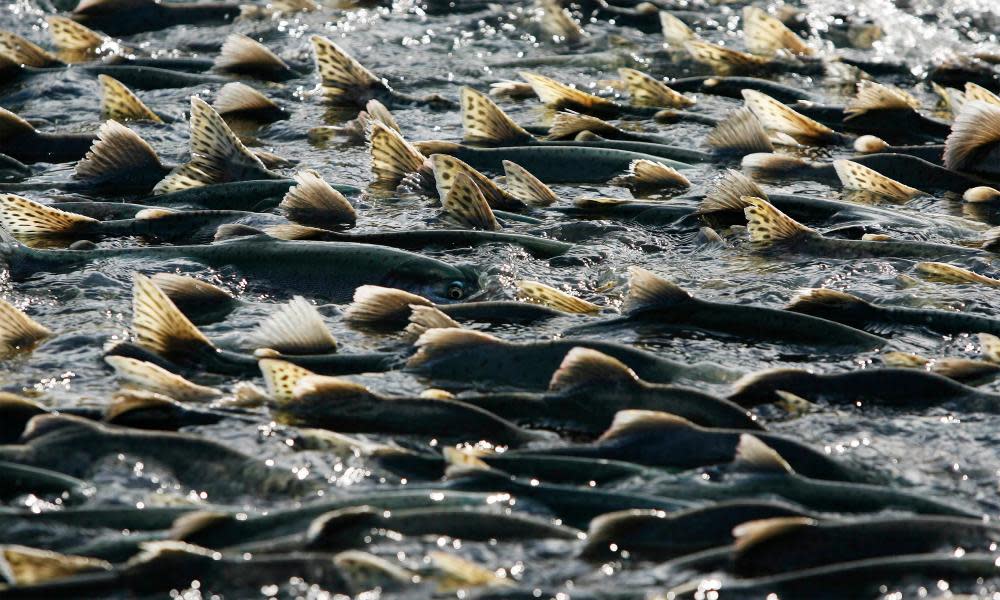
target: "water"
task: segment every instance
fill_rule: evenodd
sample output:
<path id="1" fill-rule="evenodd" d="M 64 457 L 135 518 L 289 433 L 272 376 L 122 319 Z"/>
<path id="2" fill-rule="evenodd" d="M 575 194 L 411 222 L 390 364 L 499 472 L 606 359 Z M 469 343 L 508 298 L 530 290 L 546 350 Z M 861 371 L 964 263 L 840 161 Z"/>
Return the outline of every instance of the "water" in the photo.
<path id="1" fill-rule="evenodd" d="M 891 305 L 929 307 L 997 315 L 1000 298 L 991 288 L 930 283 L 917 277 L 911 260 L 758 257 L 737 233 L 726 234 L 726 247 L 698 245 L 694 231 L 596 220 L 592 234 L 579 240 L 578 260 L 545 262 L 509 246 L 427 253 L 479 268 L 487 299 L 513 299 L 515 280 L 535 278 L 614 311 L 623 303 L 628 266 L 640 265 L 675 281 L 702 299 L 782 307 L 799 288 L 832 287 Z M 491 82 L 516 78 L 519 67 L 498 65 L 570 52 L 540 29 L 538 11 L 513 5 L 432 17 L 408 2 L 386 7 L 322 11 L 222 26 L 176 27 L 126 38 L 127 45 L 155 55 L 212 57 L 228 32 L 238 31 L 262 40 L 284 59 L 310 60 L 309 35 L 329 36 L 402 93 L 456 97 L 461 84 L 485 91 Z M 53 407 L 106 404 L 117 383 L 101 359 L 104 344 L 130 338 L 131 272 L 179 272 L 214 282 L 246 301 L 229 319 L 203 328 L 208 337 L 237 344 L 288 295 L 228 272 L 217 272 L 182 259 L 159 264 L 108 259 L 65 275 L 38 274 L 21 281 L 3 281 L 2 296 L 57 333 L 32 354 L 0 362 L 1 388 L 31 396 Z M 895 486 L 975 506 L 992 519 L 1000 510 L 995 494 L 1000 480 L 995 417 L 940 409 L 923 413 L 822 407 L 807 415 L 768 422 L 769 429 L 792 435 L 843 460 L 880 473 Z M 810 25 L 822 32 L 834 25 L 841 14 L 872 18 L 886 34 L 869 50 L 836 50 L 850 55 L 906 61 L 920 75 L 931 65 L 975 51 L 997 51 L 994 6 L 986 0 L 903 2 L 807 0 L 801 4 Z M 652 590 L 664 583 L 659 572 L 626 562 L 592 565 L 572 559 L 568 549 L 547 544 L 472 544 L 443 539 L 433 543 L 382 544 L 371 550 L 415 566 L 431 548 L 442 547 L 504 573 L 529 587 L 601 590 L 612 585 Z M 365 187 L 371 178 L 366 148 L 336 143 L 310 144 L 305 137 L 309 127 L 340 124 L 354 115 L 324 105 L 312 74 L 280 85 L 253 83 L 292 112 L 292 118 L 262 128 L 253 135 L 260 147 L 320 172 L 329 181 Z M 601 337 L 635 344 L 676 360 L 713 362 L 747 371 L 794 366 L 827 372 L 878 366 L 878 354 L 828 355 L 769 344 L 754 344 L 695 335 L 638 339 L 633 331 L 619 331 Z M 342 461 L 322 452 L 296 452 L 287 428 L 271 424 L 264 411 L 258 426 L 230 422 L 192 430 L 260 458 L 274 459 L 275 467 L 326 479 L 333 491 L 374 486 L 380 478 L 362 458 Z M 26 79 L 3 89 L 0 104 L 55 131 L 93 131 L 101 122 L 96 80 L 75 69 Z M 590 90 L 601 90 L 618 65 L 608 66 L 609 51 L 626 63 L 650 64 L 661 77 L 689 74 L 648 56 L 661 47 L 660 36 L 595 21 L 584 23 L 590 37 L 573 53 L 603 52 L 595 61 L 530 68 Z M 123 455 L 99 466 L 91 479 L 100 483 L 94 503 L 153 506 L 214 501 L 200 490 L 189 489 Z M 137 92 L 147 106 L 178 119 L 167 125 L 130 124 L 168 162 L 182 162 L 187 157 L 189 96 L 213 99 L 219 85 Z M 440 225 L 439 210 L 422 197 L 369 192 L 359 200 L 358 232 Z M 458 112 L 410 107 L 393 110 L 408 140 L 457 139 L 462 131 Z M 977 338 L 908 330 L 891 333 L 892 348 L 934 357 L 979 355 Z M 326 318 L 344 353 L 405 348 L 405 336 L 355 331 L 334 315 Z M 7 4 L 0 25 L 48 47 L 42 17 L 49 6 L 26 1 Z M 739 48 L 739 3 L 705 9 L 711 20 L 701 35 Z M 577 320 L 569 316 L 535 326 L 478 327 L 510 341 L 554 338 Z M 437 384 L 399 373 L 350 377 L 381 393 L 413 393 Z M 941 194 L 893 209 L 912 214 L 941 213 L 989 222 L 968 211 L 953 194 Z M 841 105 L 852 90 L 841 82 L 788 74 L 777 78 Z M 678 145 L 704 149 L 705 127 L 694 125 L 658 126 L 646 120 L 636 127 L 670 137 Z M 763 182 L 769 191 L 846 198 L 840 189 L 820 183 L 784 179 Z M 552 116 L 536 100 L 500 103 L 519 124 L 543 123 Z M 604 195 L 627 198 L 629 192 L 608 186 L 553 186 L 564 203 L 580 196 Z M 697 109 L 719 117 L 738 105 L 734 99 L 698 95 Z M 511 224 L 512 231 L 564 233 L 565 219 L 544 212 L 542 226 Z M 700 165 L 686 173 L 698 190 L 733 164 Z M 321 597 L 318 590 L 280 580 L 281 590 L 260 589 L 262 595 Z M 290 506 L 298 499 L 267 501 L 249 496 L 240 500 L 250 512 Z M 936 101 L 923 84 L 896 80 L 930 108 Z M 202 374 L 194 380 L 231 391 L 239 379 Z M 35 165 L 38 172 L 62 181 L 71 176 L 67 165 Z M 801 151 L 802 155 L 825 160 L 850 155 L 844 148 Z M 60 201 L 60 191 L 25 192 L 41 201 Z M 191 590 L 184 597 L 208 597 L 228 590 Z M 987 275 L 998 276 L 993 264 L 966 264 Z M 898 233 L 948 241 L 932 233 L 900 229 Z M 831 44 L 813 37 L 816 47 L 832 53 Z M 139 240 L 112 240 L 101 245 L 143 243 Z M 32 498 L 14 504 L 35 505 Z"/>

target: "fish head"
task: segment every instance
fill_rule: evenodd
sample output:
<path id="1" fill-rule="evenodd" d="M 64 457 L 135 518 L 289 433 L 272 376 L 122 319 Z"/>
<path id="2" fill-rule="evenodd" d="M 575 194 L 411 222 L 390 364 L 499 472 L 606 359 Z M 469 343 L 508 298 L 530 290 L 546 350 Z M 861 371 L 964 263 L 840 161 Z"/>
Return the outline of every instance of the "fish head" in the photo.
<path id="1" fill-rule="evenodd" d="M 451 266 L 442 264 L 441 268 L 429 270 L 418 270 L 400 269 L 393 273 L 391 277 L 394 281 L 388 286 L 397 287 L 418 294 L 435 303 L 445 304 L 466 301 L 479 289 L 480 272 L 470 265 Z"/>

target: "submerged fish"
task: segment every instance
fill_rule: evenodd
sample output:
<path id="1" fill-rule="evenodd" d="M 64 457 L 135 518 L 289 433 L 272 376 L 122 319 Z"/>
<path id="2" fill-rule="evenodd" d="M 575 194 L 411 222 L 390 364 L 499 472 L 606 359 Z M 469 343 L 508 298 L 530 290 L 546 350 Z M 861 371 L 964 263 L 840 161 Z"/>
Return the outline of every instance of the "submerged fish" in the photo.
<path id="1" fill-rule="evenodd" d="M 566 332 L 571 335 L 589 331 L 621 327 L 634 327 L 642 329 L 695 330 L 723 336 L 755 340 L 842 347 L 878 348 L 885 344 L 885 340 L 851 327 L 840 326 L 836 322 L 821 318 L 802 320 L 789 311 L 753 305 L 712 302 L 695 298 L 675 284 L 641 268 L 631 266 L 628 296 L 623 307 L 624 317 L 575 327 Z"/>
<path id="2" fill-rule="evenodd" d="M 237 3 L 197 3 L 155 2 L 151 0 L 131 0 L 127 3 L 110 0 L 82 0 L 71 13 L 71 17 L 78 22 L 107 34 L 117 36 L 157 30 L 182 24 L 227 23 L 238 17 L 242 11 Z"/>

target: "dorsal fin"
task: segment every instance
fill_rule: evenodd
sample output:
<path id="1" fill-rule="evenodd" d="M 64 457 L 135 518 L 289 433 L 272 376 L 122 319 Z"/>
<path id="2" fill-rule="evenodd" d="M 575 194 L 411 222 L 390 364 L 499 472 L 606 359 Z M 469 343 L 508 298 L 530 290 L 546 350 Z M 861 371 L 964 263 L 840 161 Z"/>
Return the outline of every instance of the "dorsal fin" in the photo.
<path id="1" fill-rule="evenodd" d="M 764 128 L 786 134 L 800 141 L 826 143 L 839 139 L 839 135 L 828 127 L 808 117 L 797 112 L 767 95 L 752 89 L 745 89 L 741 91 L 746 105 L 757 117 Z"/>
<path id="2" fill-rule="evenodd" d="M 993 105 L 1000 106 L 1000 96 L 992 92 L 973 82 L 969 81 L 965 83 L 965 92 L 964 97 L 967 102 L 976 101 L 981 101 Z"/>
<path id="3" fill-rule="evenodd" d="M 472 451 L 466 451 L 453 447 L 447 447 L 442 450 L 442 455 L 447 465 L 461 467 L 469 469 L 491 470 L 490 466 Z"/>
<path id="4" fill-rule="evenodd" d="M 502 164 L 505 174 L 505 182 L 508 193 L 517 200 L 528 206 L 539 208 L 549 206 L 558 202 L 558 198 L 549 187 L 521 166 L 509 160 L 503 160 Z"/>
<path id="5" fill-rule="evenodd" d="M 989 186 L 976 186 L 965 191 L 962 196 L 962 201 L 969 203 L 995 203 L 1000 202 L 1000 190 Z"/>
<path id="6" fill-rule="evenodd" d="M 279 205 L 288 219 L 296 223 L 324 228 L 347 224 L 354 224 L 358 218 L 354 208 L 342 194 L 333 188 L 315 171 L 305 170 L 294 174 L 296 184 L 289 189 Z"/>
<path id="7" fill-rule="evenodd" d="M 549 386 L 550 391 L 558 391 L 616 388 L 633 389 L 642 384 L 635 372 L 619 360 L 595 350 L 582 347 L 574 347 L 564 358 L 562 362 L 551 378 Z"/>
<path id="8" fill-rule="evenodd" d="M 953 123 L 951 132 L 945 142 L 944 160 L 946 168 L 959 171 L 973 171 L 994 174 L 1000 174 L 1000 106 L 980 101 L 972 101 L 965 104 Z"/>
<path id="9" fill-rule="evenodd" d="M 753 180 L 739 171 L 728 169 L 721 177 L 711 184 L 697 210 L 696 214 L 709 214 L 717 212 L 742 211 L 750 204 L 743 199 L 753 197 L 766 199 L 768 195 Z"/>
<path id="10" fill-rule="evenodd" d="M 639 159 L 631 162 L 627 172 L 612 179 L 608 183 L 612 185 L 622 186 L 637 192 L 648 193 L 669 189 L 685 188 L 690 187 L 691 183 L 685 176 L 675 169 L 664 164 L 646 159 Z"/>
<path id="11" fill-rule="evenodd" d="M 325 354 L 335 352 L 337 348 L 337 342 L 315 307 L 303 297 L 295 296 L 292 300 L 262 322 L 250 336 L 249 341 L 255 348 L 269 348 L 285 354 Z"/>
<path id="12" fill-rule="evenodd" d="M 523 204 L 501 189 L 487 177 L 456 157 L 444 154 L 432 154 L 430 158 L 438 194 L 442 201 L 447 197 L 459 174 L 465 174 L 472 180 L 484 197 L 490 208 L 497 210 L 520 210 L 524 208 Z"/>
<path id="13" fill-rule="evenodd" d="M 500 226 L 481 191 L 473 180 L 465 173 L 459 172 L 455 175 L 447 194 L 441 198 L 443 208 L 449 215 L 463 226 L 488 231 L 499 231 Z"/>
<path id="14" fill-rule="evenodd" d="M 757 116 L 746 106 L 733 111 L 710 131 L 706 139 L 707 144 L 717 151 L 734 152 L 744 154 L 758 152 L 772 152 L 774 147 L 766 131 Z"/>
<path id="15" fill-rule="evenodd" d="M 404 139 L 398 132 L 378 121 L 371 123 L 370 150 L 372 161 L 372 170 L 376 182 L 383 185 L 396 186 L 409 174 L 420 170 L 426 160 L 425 156 Z"/>
<path id="16" fill-rule="evenodd" d="M 993 363 L 1000 363 L 1000 337 L 991 334 L 983 333 L 979 333 L 978 338 L 984 358 Z"/>
<path id="17" fill-rule="evenodd" d="M 46 21 L 49 26 L 49 32 L 55 44 L 60 50 L 71 51 L 90 51 L 99 49 L 107 43 L 112 42 L 110 38 L 68 18 L 56 15 L 46 16 Z"/>
<path id="18" fill-rule="evenodd" d="M 413 339 L 417 339 L 427 331 L 433 329 L 461 328 L 460 324 L 434 306 L 410 305 L 411 312 L 408 324 L 405 329 L 407 335 Z"/>
<path id="19" fill-rule="evenodd" d="M 251 179 L 272 179 L 277 175 L 268 170 L 257 156 L 248 150 L 217 112 L 197 96 L 191 96 L 191 161 L 175 170 L 154 187 L 154 194 L 163 194 L 206 185 Z"/>
<path id="20" fill-rule="evenodd" d="M 378 583 L 377 589 L 385 591 L 398 588 L 404 589 L 423 580 L 420 575 L 386 559 L 361 550 L 347 550 L 333 555 L 333 564 L 344 574 L 346 579 L 358 589 L 368 589 L 374 583 Z M 384 584 L 389 581 L 389 585 Z"/>
<path id="21" fill-rule="evenodd" d="M 964 268 L 944 263 L 936 262 L 919 262 L 914 266 L 917 271 L 926 275 L 931 279 L 949 283 L 974 283 L 986 285 L 993 287 L 1000 287 L 1000 279 L 988 277 Z"/>
<path id="22" fill-rule="evenodd" d="M 489 95 L 496 98 L 523 99 L 537 97 L 530 84 L 526 82 L 513 80 L 503 80 L 489 84 L 490 88 Z"/>
<path id="23" fill-rule="evenodd" d="M 210 306 L 232 303 L 235 299 L 229 292 L 217 286 L 195 278 L 171 273 L 156 273 L 151 278 L 152 283 L 158 288 L 173 302 L 177 305 L 198 305 L 202 304 Z"/>
<path id="24" fill-rule="evenodd" d="M 911 95 L 897 88 L 868 80 L 863 80 L 857 83 L 857 93 L 846 105 L 844 111 L 845 115 L 844 122 L 869 112 L 884 110 L 914 110 L 919 108 L 919 102 Z"/>
<path id="25" fill-rule="evenodd" d="M 115 120 L 119 122 L 133 120 L 145 120 L 159 123 L 163 122 L 161 118 L 144 104 L 133 92 L 120 82 L 109 76 L 101 74 L 97 76 L 101 87 L 101 108 L 103 118 Z"/>
<path id="26" fill-rule="evenodd" d="M 506 587 L 514 586 L 515 582 L 511 578 L 498 575 L 495 571 L 484 567 L 456 555 L 439 551 L 432 551 L 428 555 L 433 569 L 437 572 L 434 577 L 437 583 L 437 592 L 447 594 L 453 594 L 463 590 L 479 588 Z"/>
<path id="27" fill-rule="evenodd" d="M 214 242 L 226 242 L 243 238 L 259 236 L 266 236 L 266 234 L 262 229 L 238 223 L 228 223 L 219 226 L 216 230 L 213 239 Z"/>
<path id="28" fill-rule="evenodd" d="M 788 474 L 795 472 L 783 457 L 757 437 L 750 434 L 741 434 L 736 449 L 733 464 L 747 470 L 769 473 L 783 473 Z"/>
<path id="29" fill-rule="evenodd" d="M 339 399 L 365 397 L 375 400 L 379 397 L 362 384 L 340 378 L 320 375 L 309 375 L 299 379 L 293 390 L 293 396 L 295 400 L 314 399 L 321 399 L 328 402 L 335 402 Z M 331 410 L 336 410 L 334 405 Z"/>
<path id="30" fill-rule="evenodd" d="M 219 390 L 193 383 L 152 363 L 122 356 L 106 356 L 104 361 L 114 369 L 120 385 L 126 388 L 143 390 L 163 395 L 181 402 L 198 402 L 212 400 L 222 395 Z"/>
<path id="31" fill-rule="evenodd" d="M 86 216 L 71 213 L 47 206 L 14 194 L 0 194 L 0 223 L 10 232 L 17 235 L 46 236 L 57 236 L 66 235 L 88 228 L 99 221 Z"/>
<path id="32" fill-rule="evenodd" d="M 254 88 L 241 82 L 231 82 L 224 85 L 217 94 L 213 103 L 213 107 L 217 113 L 223 116 L 236 113 L 252 111 L 277 111 L 282 110 L 276 103 Z"/>
<path id="33" fill-rule="evenodd" d="M 786 308 L 788 310 L 812 315 L 818 308 L 823 313 L 830 309 L 842 310 L 857 307 L 870 307 L 870 303 L 856 296 L 837 290 L 826 288 L 816 288 L 799 291 L 792 299 Z"/>
<path id="34" fill-rule="evenodd" d="M 487 96 L 467 86 L 463 86 L 461 90 L 460 99 L 463 130 L 463 139 L 468 142 L 485 144 L 508 145 L 519 145 L 530 141 L 535 138 L 515 122 Z"/>
<path id="35" fill-rule="evenodd" d="M 173 541 L 183 541 L 191 538 L 197 534 L 203 534 L 217 525 L 233 522 L 234 517 L 231 513 L 207 510 L 197 510 L 182 515 L 173 521 L 167 536 Z"/>
<path id="36" fill-rule="evenodd" d="M 0 30 L 0 52 L 21 65 L 39 68 L 49 67 L 63 64 L 58 59 L 42 48 L 30 41 L 9 31 Z"/>
<path id="37" fill-rule="evenodd" d="M 813 165 L 805 159 L 780 153 L 753 153 L 744 156 L 741 162 L 742 168 L 752 174 L 770 175 L 792 173 L 802 169 L 809 169 Z"/>
<path id="38" fill-rule="evenodd" d="M 619 137 L 623 132 L 617 127 L 599 118 L 567 110 L 564 110 L 554 114 L 546 140 L 558 140 L 572 138 L 583 132 L 590 132 L 611 137 Z"/>
<path id="39" fill-rule="evenodd" d="M 290 241 L 301 240 L 325 240 L 330 233 L 330 230 L 300 225 L 292 223 L 286 223 L 265 228 L 264 233 L 271 237 L 282 240 Z"/>
<path id="40" fill-rule="evenodd" d="M 721 75 L 750 72 L 758 70 L 768 64 L 768 59 L 695 39 L 684 42 L 684 46 L 694 61 L 705 64 Z"/>
<path id="41" fill-rule="evenodd" d="M 106 561 L 82 556 L 61 554 L 56 552 L 18 545 L 0 545 L 0 575 L 7 584 L 29 588 L 34 585 L 40 585 L 48 582 L 66 579 L 81 573 L 112 570 L 112 565 Z M 3 589 L 10 591 L 5 584 Z"/>
<path id="42" fill-rule="evenodd" d="M 518 73 L 525 81 L 529 83 L 543 104 L 556 109 L 567 108 L 588 112 L 595 111 L 608 111 L 617 112 L 618 106 L 613 102 L 577 89 L 547 77 L 534 73 L 522 71 Z"/>
<path id="43" fill-rule="evenodd" d="M 417 368 L 426 363 L 431 362 L 439 356 L 468 350 L 485 345 L 496 345 L 506 343 L 501 340 L 485 333 L 457 328 L 450 328 L 446 329 L 430 329 L 420 336 L 414 343 L 417 351 L 407 362 L 407 368 Z"/>
<path id="44" fill-rule="evenodd" d="M 36 132 L 35 128 L 26 121 L 16 114 L 4 108 L 0 107 L 0 140 L 13 140 L 25 135 L 34 135 Z"/>
<path id="45" fill-rule="evenodd" d="M 315 35 L 310 38 L 314 49 L 317 68 L 326 99 L 335 103 L 352 104 L 367 91 L 377 87 L 385 87 L 384 83 L 375 75 L 347 53 L 334 42 L 322 36 Z"/>
<path id="46" fill-rule="evenodd" d="M 162 171 L 164 168 L 155 150 L 135 132 L 112 119 L 102 124 L 93 143 L 87 153 L 76 165 L 74 171 L 74 178 L 80 180 L 89 180 L 95 182 L 111 182 L 122 176 L 128 176 L 137 171 Z"/>
<path id="47" fill-rule="evenodd" d="M 619 68 L 618 72 L 625 84 L 633 104 L 639 106 L 667 108 L 683 108 L 692 106 L 696 104 L 695 100 L 674 90 L 658 79 L 634 69 L 628 68 Z"/>
<path id="48" fill-rule="evenodd" d="M 864 135 L 857 138 L 853 143 L 853 147 L 856 152 L 863 154 L 867 154 L 885 152 L 891 150 L 889 144 L 877 136 L 871 135 Z"/>
<path id="49" fill-rule="evenodd" d="M 241 33 L 231 33 L 224 41 L 219 54 L 214 61 L 213 67 L 216 71 L 241 74 L 252 73 L 285 73 L 291 70 L 283 60 L 266 47 L 257 41 Z"/>
<path id="50" fill-rule="evenodd" d="M 646 310 L 666 307 L 689 301 L 693 298 L 688 292 L 675 284 L 645 269 L 633 265 L 629 270 L 629 290 L 623 306 L 623 313 L 634 313 Z"/>
<path id="51" fill-rule="evenodd" d="M 131 415 L 143 411 L 169 411 L 181 408 L 180 403 L 168 396 L 159 393 L 136 389 L 123 389 L 113 394 L 111 403 L 105 408 L 102 421 L 106 423 L 119 424 L 123 422 L 122 417 Z"/>
<path id="52" fill-rule="evenodd" d="M 558 0 L 538 0 L 538 4 L 542 10 L 541 25 L 544 31 L 554 37 L 554 41 L 572 44 L 578 43 L 588 35 L 574 18 L 568 9 L 563 7 Z"/>
<path id="53" fill-rule="evenodd" d="M 523 301 L 534 302 L 554 309 L 573 314 L 593 314 L 600 311 L 600 306 L 576 297 L 557 289 L 539 282 L 526 280 L 516 281 L 518 299 Z"/>
<path id="54" fill-rule="evenodd" d="M 750 521 L 739 525 L 733 529 L 733 535 L 735 539 L 735 551 L 737 555 L 753 552 L 755 546 L 764 542 L 792 531 L 815 525 L 816 521 L 810 518 L 793 516 L 794 517 L 779 517 Z"/>
<path id="55" fill-rule="evenodd" d="M 746 197 L 742 200 L 750 204 L 743 210 L 748 222 L 747 228 L 751 242 L 760 246 L 768 246 L 792 240 L 804 234 L 815 235 L 815 231 L 793 220 L 766 201 L 759 198 L 750 198 Z"/>
<path id="56" fill-rule="evenodd" d="M 927 195 L 921 191 L 889 178 L 868 167 L 852 161 L 843 159 L 834 161 L 834 168 L 844 189 L 874 193 L 899 202 L 906 202 L 917 196 Z"/>
<path id="57" fill-rule="evenodd" d="M 198 352 L 215 351 L 215 347 L 204 335 L 148 277 L 135 272 L 133 290 L 133 312 L 132 327 L 138 345 L 167 358 L 178 357 L 188 359 Z"/>
<path id="58" fill-rule="evenodd" d="M 680 47 L 684 45 L 686 42 L 698 39 L 698 36 L 681 20 L 669 12 L 665 11 L 660 11 L 659 16 L 661 27 L 661 31 L 665 41 L 669 44 Z"/>
<path id="59" fill-rule="evenodd" d="M 315 375 L 313 372 L 287 361 L 269 358 L 263 358 L 257 362 L 263 376 L 268 394 L 271 398 L 280 403 L 295 400 L 294 391 L 300 380 L 306 377 Z"/>
<path id="60" fill-rule="evenodd" d="M 0 300 L 0 357 L 6 357 L 18 353 L 32 350 L 41 341 L 53 335 L 52 331 L 33 320 L 25 313 L 4 300 Z"/>
<path id="61" fill-rule="evenodd" d="M 372 285 L 363 285 L 356 289 L 353 297 L 353 301 L 344 312 L 343 318 L 349 322 L 378 325 L 407 322 L 411 313 L 411 306 L 415 305 L 426 306 L 434 306 L 431 301 L 421 296 L 403 290 Z"/>
<path id="62" fill-rule="evenodd" d="M 638 433 L 664 431 L 679 428 L 694 428 L 694 424 L 683 418 L 669 413 L 646 410 L 621 410 L 616 413 L 610 427 L 599 437 L 597 441 L 609 441 Z"/>
<path id="63" fill-rule="evenodd" d="M 798 35 L 793 32 L 778 19 L 769 15 L 762 9 L 748 5 L 743 12 L 743 25 L 744 41 L 748 50 L 753 53 L 765 56 L 772 56 L 781 51 L 786 51 L 792 54 L 803 55 L 810 55 L 814 52 Z"/>

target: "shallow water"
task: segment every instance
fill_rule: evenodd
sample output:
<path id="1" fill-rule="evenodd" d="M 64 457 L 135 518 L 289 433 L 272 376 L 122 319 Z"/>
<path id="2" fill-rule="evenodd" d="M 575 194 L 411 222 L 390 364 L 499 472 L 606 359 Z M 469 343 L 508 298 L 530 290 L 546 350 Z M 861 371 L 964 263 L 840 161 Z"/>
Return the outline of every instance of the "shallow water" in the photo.
<path id="1" fill-rule="evenodd" d="M 486 299 L 513 299 L 515 280 L 535 278 L 615 311 L 622 305 L 629 266 L 639 265 L 671 279 L 703 299 L 781 307 L 801 288 L 832 287 L 892 305 L 942 308 L 997 315 L 1000 295 L 989 287 L 932 283 L 919 278 L 909 260 L 811 258 L 755 255 L 737 232 L 727 237 L 727 246 L 701 247 L 694 231 L 616 221 L 595 221 L 592 233 L 579 241 L 578 260 L 541 261 L 507 245 L 427 254 L 478 268 Z M 490 82 L 517 78 L 518 67 L 497 64 L 570 52 L 541 32 L 536 11 L 512 5 L 463 14 L 429 16 L 408 2 L 386 7 L 345 11 L 335 9 L 225 26 L 181 26 L 125 38 L 129 46 L 164 55 L 211 57 L 228 32 L 239 31 L 260 39 L 285 59 L 310 60 L 309 35 L 329 36 L 403 93 L 457 96 L 460 84 L 486 91 Z M 106 260 L 68 274 L 40 274 L 3 284 L 2 295 L 58 334 L 31 354 L 0 363 L 1 389 L 28 394 L 54 407 L 107 403 L 117 384 L 101 358 L 105 343 L 130 338 L 131 272 L 180 272 L 213 281 L 247 302 L 223 322 L 203 327 L 208 337 L 239 342 L 288 295 L 230 272 L 214 272 L 188 260 L 166 262 Z M 878 472 L 896 486 L 974 506 L 993 519 L 1000 514 L 996 417 L 937 409 L 921 413 L 821 407 L 802 417 L 768 421 L 769 428 L 825 449 L 842 460 Z M 802 9 L 820 34 L 841 14 L 851 12 L 874 19 L 887 34 L 870 51 L 848 50 L 854 55 L 907 61 L 917 74 L 953 55 L 996 48 L 994 2 L 979 0 L 892 2 L 888 0 L 803 2 Z M 371 178 L 366 148 L 337 143 L 309 144 L 305 131 L 321 124 L 339 124 L 353 115 L 324 106 L 312 74 L 283 84 L 253 84 L 291 111 L 292 119 L 261 128 L 254 135 L 263 149 L 300 161 L 299 168 L 316 169 L 328 181 L 365 187 Z M 658 572 L 627 564 L 592 565 L 568 559 L 566 549 L 549 545 L 471 544 L 441 540 L 437 543 L 493 569 L 502 569 L 528 587 L 602 590 L 612 585 L 658 590 Z M 633 331 L 616 331 L 600 337 L 632 343 L 684 362 L 710 361 L 745 372 L 785 366 L 828 372 L 879 365 L 878 354 L 832 355 L 778 345 L 745 343 L 693 335 L 639 339 Z M 32 78 L 1 90 L 0 105 L 55 131 L 91 131 L 101 123 L 96 79 L 72 69 Z M 321 452 L 294 452 L 287 428 L 271 425 L 263 412 L 258 426 L 230 422 L 193 430 L 253 455 L 274 460 L 276 469 L 305 471 L 337 488 L 361 488 L 379 483 L 363 459 L 342 462 Z M 126 457 L 98 468 L 96 502 L 151 506 L 214 500 Z M 130 124 L 168 162 L 182 162 L 188 153 L 188 97 L 214 98 L 218 84 L 137 93 L 149 106 L 178 120 L 168 125 Z M 359 201 L 358 232 L 441 225 L 439 210 L 420 197 L 366 192 Z M 412 107 L 392 110 L 408 140 L 457 139 L 461 134 L 459 112 Z M 590 39 L 573 52 L 608 51 L 608 35 L 620 37 L 611 52 L 641 58 L 662 46 L 660 36 L 597 21 L 585 23 Z M 979 355 L 977 338 L 908 330 L 891 333 L 892 348 L 932 357 Z M 0 25 L 48 47 L 41 19 L 48 7 L 28 1 L 9 4 L 0 14 Z M 326 319 L 345 352 L 404 348 L 405 337 L 357 331 L 331 315 Z M 600 89 L 599 81 L 616 77 L 604 54 L 592 64 L 537 66 L 532 69 L 588 89 Z M 703 37 L 739 46 L 739 3 L 705 9 L 717 26 L 704 28 Z M 532 326 L 477 327 L 511 340 L 554 338 L 578 319 L 567 317 Z M 398 373 L 349 377 L 383 393 L 414 393 L 436 383 Z M 841 105 L 850 96 L 851 87 L 791 74 L 777 78 Z M 659 126 L 644 120 L 641 129 L 672 137 L 676 145 L 703 148 L 708 128 L 696 125 Z M 769 191 L 848 199 L 837 186 L 785 179 L 762 182 Z M 940 194 L 892 210 L 965 216 L 958 197 Z M 521 124 L 543 123 L 552 116 L 536 101 L 504 101 L 500 105 Z M 383 544 L 372 551 L 416 565 L 431 545 Z M 627 191 L 609 186 L 553 186 L 564 202 L 583 195 L 629 196 Z M 512 224 L 512 231 L 564 234 L 565 218 L 545 213 L 542 226 Z M 733 99 L 697 95 L 699 110 L 719 117 L 740 104 Z M 700 165 L 685 173 L 698 190 L 733 164 Z M 298 501 L 242 498 L 247 511 L 268 510 Z M 937 101 L 922 82 L 896 81 L 930 107 Z M 35 169 L 62 181 L 71 176 L 68 165 L 36 165 Z M 202 374 L 195 381 L 231 390 L 238 379 Z M 288 585 L 275 595 L 319 597 L 319 591 Z M 850 155 L 846 148 L 807 152 L 818 160 Z M 999 276 L 995 265 L 980 261 L 963 264 L 985 275 Z M 59 191 L 26 191 L 25 195 L 43 201 L 59 201 Z M 659 60 L 653 66 L 660 77 L 686 75 Z M 902 230 L 897 233 L 948 242 L 935 233 Z M 186 597 L 207 597 L 220 590 L 188 590 Z M 814 37 L 815 46 L 833 51 L 830 44 Z M 116 240 L 101 244 L 132 244 L 140 240 Z M 31 497 L 14 505 L 38 505 Z"/>

